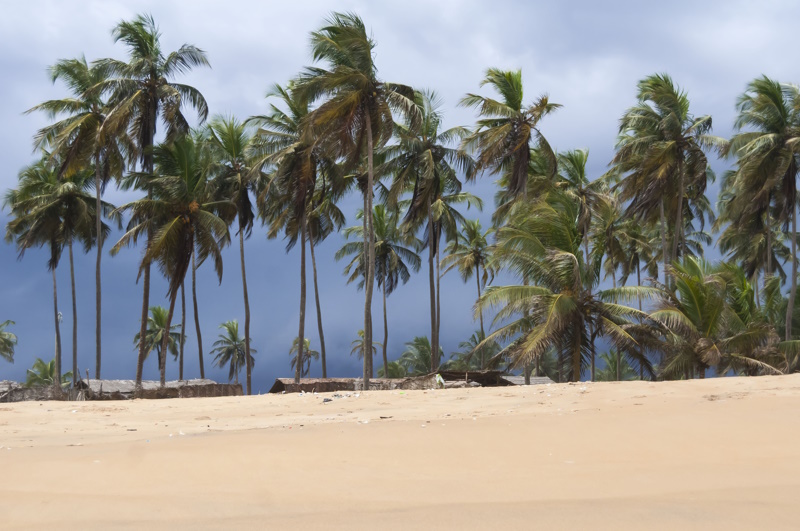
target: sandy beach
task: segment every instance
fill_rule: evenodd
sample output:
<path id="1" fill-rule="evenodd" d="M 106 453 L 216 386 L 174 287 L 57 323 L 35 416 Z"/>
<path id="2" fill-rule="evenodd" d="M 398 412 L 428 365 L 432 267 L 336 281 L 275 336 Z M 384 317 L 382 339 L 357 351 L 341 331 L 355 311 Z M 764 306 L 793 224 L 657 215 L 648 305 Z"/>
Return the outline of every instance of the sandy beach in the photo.
<path id="1" fill-rule="evenodd" d="M 295 395 L 114 402 L 35 402 L 0 405 L 0 511 L 3 529 L 55 528 L 72 529 L 239 529 L 243 528 L 350 529 L 525 529 L 537 528 L 634 529 L 796 529 L 797 494 L 800 490 L 800 375 L 776 377 L 710 379 L 685 382 L 588 383 L 522 387 Z"/>

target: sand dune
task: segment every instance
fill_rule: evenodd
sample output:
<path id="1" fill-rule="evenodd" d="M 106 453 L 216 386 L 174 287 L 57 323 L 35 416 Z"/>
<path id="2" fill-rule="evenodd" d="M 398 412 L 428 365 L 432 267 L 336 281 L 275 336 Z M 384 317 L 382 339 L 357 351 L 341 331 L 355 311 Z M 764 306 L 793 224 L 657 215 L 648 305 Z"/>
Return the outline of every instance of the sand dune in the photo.
<path id="1" fill-rule="evenodd" d="M 0 404 L 0 512 L 3 528 L 143 529 L 179 528 L 416 529 L 530 529 L 535 527 L 601 529 L 797 529 L 796 501 L 800 487 L 800 375 L 780 377 L 735 378 L 663 383 L 632 382 L 430 391 L 390 391 L 343 395 L 317 394 L 124 402 Z"/>

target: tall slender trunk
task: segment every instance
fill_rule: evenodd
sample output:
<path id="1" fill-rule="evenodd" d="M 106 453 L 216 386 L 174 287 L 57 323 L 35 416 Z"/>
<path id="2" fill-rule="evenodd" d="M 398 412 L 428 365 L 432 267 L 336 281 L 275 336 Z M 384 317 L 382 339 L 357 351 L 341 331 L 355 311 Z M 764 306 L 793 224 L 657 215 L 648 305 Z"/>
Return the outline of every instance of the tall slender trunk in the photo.
<path id="1" fill-rule="evenodd" d="M 318 330 L 320 342 L 320 348 L 322 372 L 322 378 L 327 378 L 326 351 L 324 335 L 320 300 L 318 286 L 317 270 L 316 266 L 314 245 L 313 238 L 308 238 L 312 265 L 314 290 L 316 307 Z"/>
<path id="2" fill-rule="evenodd" d="M 680 153 L 678 161 L 678 167 L 677 167 L 679 183 L 678 206 L 675 215 L 675 225 L 673 237 L 672 252 L 673 260 L 678 260 L 678 253 L 679 245 L 681 240 L 683 224 L 683 205 L 685 192 L 684 187 L 684 182 L 682 158 L 682 153 Z"/>
<path id="3" fill-rule="evenodd" d="M 185 282 L 183 280 L 180 287 L 181 305 L 181 328 L 179 350 L 179 380 L 184 380 L 184 351 L 185 341 L 186 311 L 185 291 L 184 286 Z"/>
<path id="4" fill-rule="evenodd" d="M 388 322 L 387 318 L 386 295 L 386 275 L 384 274 L 382 286 L 383 304 L 383 321 L 384 329 L 383 352 L 383 356 L 384 378 L 388 378 L 388 359 L 387 355 L 388 337 Z"/>
<path id="5" fill-rule="evenodd" d="M 72 370 L 73 376 L 72 383 L 73 389 L 76 385 L 76 381 L 79 375 L 77 360 L 77 306 L 74 267 L 72 237 L 70 236 L 68 240 L 68 248 L 70 267 L 71 293 L 72 301 Z"/>
<path id="6" fill-rule="evenodd" d="M 668 277 L 668 271 L 669 257 L 667 249 L 666 222 L 664 208 L 664 199 L 662 195 L 659 205 L 660 205 L 660 222 L 661 228 L 662 250 L 664 285 L 669 286 Z"/>
<path id="7" fill-rule="evenodd" d="M 792 338 L 792 328 L 793 312 L 797 287 L 798 262 L 797 255 L 797 207 L 795 203 L 792 206 L 792 240 L 792 267 L 791 284 L 785 324 L 785 340 L 789 342 Z"/>
<path id="8" fill-rule="evenodd" d="M 432 215 L 430 205 L 428 205 L 429 250 L 429 255 L 428 259 L 429 265 L 429 282 L 430 300 L 431 322 L 431 370 L 434 371 L 438 363 L 438 343 L 437 332 L 438 328 L 437 324 L 436 307 L 436 291 L 434 278 L 433 249 L 433 228 Z"/>
<path id="9" fill-rule="evenodd" d="M 481 294 L 480 269 L 480 265 L 476 265 L 476 277 L 477 285 L 478 299 L 480 302 Z M 484 321 L 483 316 L 482 309 L 483 308 L 479 307 L 479 316 L 481 335 L 481 340 L 485 339 Z M 481 369 L 486 368 L 482 366 Z"/>
<path id="10" fill-rule="evenodd" d="M 616 354 L 616 380 L 620 382 L 622 378 L 621 373 L 621 351 L 618 347 Z"/>
<path id="11" fill-rule="evenodd" d="M 252 394 L 251 385 L 251 379 L 252 367 L 250 349 L 250 312 L 249 301 L 246 277 L 244 247 L 244 226 L 240 223 L 239 233 L 240 253 L 240 257 L 242 277 L 243 294 L 245 314 L 245 344 L 246 384 L 246 391 L 248 395 Z"/>
<path id="12" fill-rule="evenodd" d="M 141 390 L 142 375 L 144 360 L 147 354 L 146 342 L 147 326 L 147 322 L 149 307 L 151 265 L 149 262 L 144 265 L 143 280 L 143 293 L 141 317 L 139 350 L 137 363 L 136 388 Z M 151 130 L 153 133 L 147 140 L 145 144 L 141 146 L 143 158 L 143 169 L 148 179 L 153 179 L 154 163 L 152 148 L 154 137 L 154 128 L 157 117 L 157 105 L 151 105 L 149 120 L 153 127 Z M 148 230 L 145 253 L 148 252 L 152 242 L 152 231 Z M 152 192 L 148 190 L 148 199 L 152 199 Z M 150 101 L 156 100 L 153 96 Z"/>
<path id="13" fill-rule="evenodd" d="M 165 388 L 166 376 L 166 360 L 168 353 L 168 348 L 170 336 L 170 332 L 175 305 L 177 297 L 177 290 L 170 295 L 170 302 L 164 336 L 162 340 L 161 356 L 159 360 L 160 364 L 160 386 Z"/>
<path id="14" fill-rule="evenodd" d="M 53 385 L 60 391 L 61 390 L 60 386 L 62 370 L 62 347 L 59 317 L 57 292 L 56 269 L 54 266 L 52 269 L 53 286 L 54 308 L 55 332 L 55 367 L 56 377 Z"/>
<path id="15" fill-rule="evenodd" d="M 524 381 L 525 385 L 530 385 L 531 383 L 531 379 L 532 365 L 533 364 L 529 363 L 524 366 L 523 372 L 524 376 Z"/>
<path id="16" fill-rule="evenodd" d="M 640 263 L 638 259 L 636 263 L 637 277 L 637 286 L 641 287 Z M 640 380 L 643 380 L 643 364 L 640 358 L 639 367 L 639 376 Z M 638 304 L 638 308 L 641 313 L 642 310 L 642 301 L 641 294 L 637 294 Z M 644 359 L 644 354 L 643 349 L 640 353 L 640 357 Z"/>
<path id="17" fill-rule="evenodd" d="M 369 114 L 366 118 L 367 148 L 367 157 L 368 169 L 367 176 L 365 217 L 367 222 L 367 231 L 365 235 L 367 246 L 367 257 L 365 287 L 365 340 L 364 369 L 364 390 L 369 389 L 369 381 L 373 373 L 373 362 L 372 353 L 373 337 L 371 309 L 374 285 L 375 265 L 375 246 L 373 216 L 373 197 L 374 177 L 373 154 L 374 149 L 371 118 Z"/>
<path id="18" fill-rule="evenodd" d="M 101 260 L 103 243 L 102 226 L 102 217 L 101 212 L 102 208 L 101 193 L 101 178 L 102 170 L 100 162 L 100 157 L 99 152 L 95 154 L 95 176 L 96 198 L 96 243 L 97 247 L 96 266 L 96 366 L 95 379 L 101 379 L 101 299 Z"/>
<path id="19" fill-rule="evenodd" d="M 202 337 L 199 316 L 197 295 L 196 286 L 196 254 L 193 248 L 192 257 L 192 286 L 193 310 L 197 337 L 200 374 L 201 379 L 205 379 L 204 370 L 204 363 L 203 354 Z"/>
<path id="20" fill-rule="evenodd" d="M 301 236 L 300 269 L 300 301 L 298 342 L 297 357 L 295 371 L 295 383 L 299 384 L 304 363 L 304 341 L 305 337 L 304 333 L 306 298 L 305 252 L 306 229 L 305 222 L 305 210 L 302 211 L 300 223 Z"/>
<path id="21" fill-rule="evenodd" d="M 440 234 L 436 231 L 437 236 L 436 247 L 436 328 L 437 326 L 436 335 L 436 342 L 437 346 L 436 351 L 438 356 L 441 333 L 441 297 L 440 282 L 441 278 L 440 267 Z M 436 368 L 438 370 L 438 363 Z"/>

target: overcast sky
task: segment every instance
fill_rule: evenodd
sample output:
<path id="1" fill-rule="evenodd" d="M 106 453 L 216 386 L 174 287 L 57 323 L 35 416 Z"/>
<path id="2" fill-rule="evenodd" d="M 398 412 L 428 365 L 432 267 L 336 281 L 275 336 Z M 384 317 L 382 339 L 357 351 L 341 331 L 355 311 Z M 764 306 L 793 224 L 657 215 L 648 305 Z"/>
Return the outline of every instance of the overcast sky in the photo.
<path id="1" fill-rule="evenodd" d="M 6 4 L 0 22 L 0 119 L 0 192 L 14 186 L 19 170 L 33 160 L 31 135 L 46 122 L 44 116 L 22 114 L 38 102 L 67 95 L 64 86 L 50 84 L 46 68 L 60 58 L 125 58 L 125 48 L 112 42 L 110 31 L 118 21 L 151 12 L 163 33 L 163 50 L 171 51 L 186 42 L 206 50 L 213 68 L 198 70 L 180 79 L 197 87 L 206 97 L 212 114 L 223 113 L 243 118 L 266 111 L 264 95 L 271 83 L 285 83 L 310 61 L 307 33 L 319 27 L 330 10 L 354 11 L 361 15 L 377 42 L 376 58 L 381 78 L 435 90 L 445 99 L 446 126 L 473 124 L 473 112 L 455 106 L 465 92 L 480 92 L 478 85 L 486 68 L 522 69 L 527 103 L 543 92 L 565 106 L 541 124 L 545 134 L 556 149 L 589 148 L 591 175 L 603 174 L 612 155 L 619 116 L 634 103 L 637 80 L 656 72 L 668 72 L 690 96 L 694 115 L 712 114 L 715 134 L 729 136 L 735 112 L 734 103 L 748 81 L 762 73 L 785 82 L 798 82 L 795 33 L 800 7 L 792 1 L 622 2 L 403 1 L 399 2 L 140 1 L 31 1 Z M 289 375 L 288 350 L 296 334 L 299 299 L 298 248 L 286 255 L 283 241 L 268 241 L 258 227 L 246 245 L 254 346 L 258 351 L 254 377 L 255 390 L 265 391 L 276 376 Z M 12 318 L 19 343 L 14 365 L 0 361 L 0 379 L 22 379 L 36 357 L 53 358 L 52 284 L 43 251 L 30 251 L 18 262 L 15 248 L 3 242 L 0 246 L 0 322 Z M 136 372 L 133 335 L 137 332 L 142 289 L 135 282 L 140 249 L 124 249 L 116 258 L 104 257 L 104 378 L 132 378 Z M 341 265 L 332 258 L 342 239 L 334 235 L 318 248 L 320 288 L 331 376 L 359 375 L 359 362 L 349 356 L 350 344 L 363 324 L 363 293 L 345 284 Z M 244 319 L 237 247 L 225 251 L 225 276 L 220 286 L 207 266 L 199 272 L 199 300 L 206 356 L 223 320 Z M 389 298 L 390 359 L 397 358 L 412 336 L 429 334 L 427 275 L 419 274 Z M 478 327 L 471 316 L 475 287 L 450 274 L 442 283 L 442 343 L 448 355 Z M 79 254 L 76 258 L 79 314 L 79 367 L 94 369 L 94 257 Z M 65 259 L 58 270 L 64 366 L 71 367 L 71 316 L 68 263 Z M 494 178 L 487 176 L 469 189 L 486 200 L 486 212 L 465 214 L 489 220 Z M 187 377 L 198 376 L 192 311 L 188 312 Z M 319 347 L 312 293 L 310 289 L 306 333 L 315 349 Z M 166 283 L 154 281 L 150 303 L 165 304 Z M 353 196 L 342 203 L 350 225 L 360 200 Z M 136 197 L 109 190 L 106 199 L 119 205 Z M 380 304 L 375 300 L 375 340 L 382 339 Z M 157 378 L 155 356 L 147 361 L 145 378 Z M 206 374 L 223 382 L 228 372 L 215 368 Z M 177 378 L 177 366 L 170 365 L 167 377 Z M 713 161 L 716 170 L 725 169 L 725 161 Z M 9 219 L 5 210 L 0 216 L 3 228 Z"/>

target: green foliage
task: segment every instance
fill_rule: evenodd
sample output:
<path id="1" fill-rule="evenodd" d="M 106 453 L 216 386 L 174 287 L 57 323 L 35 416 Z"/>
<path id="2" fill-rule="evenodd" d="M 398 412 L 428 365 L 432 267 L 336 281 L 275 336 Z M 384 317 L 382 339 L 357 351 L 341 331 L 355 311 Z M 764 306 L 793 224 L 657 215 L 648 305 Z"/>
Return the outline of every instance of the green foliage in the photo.
<path id="1" fill-rule="evenodd" d="M 16 335 L 11 332 L 6 330 L 9 325 L 15 325 L 14 321 L 8 320 L 7 321 L 0 323 L 0 356 L 7 361 L 13 363 L 14 353 L 18 340 Z"/>
<path id="2" fill-rule="evenodd" d="M 303 348 L 303 357 L 301 363 L 301 377 L 306 377 L 309 373 L 312 360 L 319 360 L 320 355 L 318 351 L 311 349 L 310 339 L 305 338 Z M 298 358 L 297 354 L 298 350 L 298 340 L 296 337 L 289 352 L 291 359 L 291 366 L 292 370 L 296 369 Z"/>
<path id="3" fill-rule="evenodd" d="M 161 306 L 150 307 L 150 314 L 147 321 L 147 330 L 145 338 L 145 359 L 154 348 L 160 361 L 161 360 L 163 339 L 166 333 L 167 321 L 168 313 L 167 309 Z M 167 347 L 170 354 L 176 359 L 178 355 L 178 348 L 181 336 L 179 332 L 174 330 L 179 329 L 180 325 L 170 325 Z M 140 334 L 138 331 L 134 337 L 133 344 L 138 345 L 140 341 Z"/>
<path id="4" fill-rule="evenodd" d="M 238 385 L 238 376 L 242 368 L 246 366 L 246 348 L 244 338 L 239 336 L 239 326 L 237 320 L 230 320 L 223 323 L 218 327 L 224 331 L 218 337 L 219 339 L 213 343 L 213 348 L 210 353 L 214 356 L 214 362 L 217 367 L 229 366 L 229 381 L 234 380 Z M 252 354 L 258 352 L 251 347 L 250 350 L 251 355 L 250 360 L 251 367 L 255 362 Z"/>
<path id="5" fill-rule="evenodd" d="M 378 378 L 403 378 L 408 375 L 405 367 L 398 361 L 389 361 L 388 364 L 388 372 L 385 367 L 380 367 L 378 370 Z"/>
<path id="6" fill-rule="evenodd" d="M 411 341 L 406 343 L 406 349 L 401 355 L 398 361 L 406 370 L 409 376 L 416 376 L 429 374 L 432 372 L 431 363 L 431 345 L 429 339 L 424 336 L 417 336 Z M 438 361 L 443 357 L 443 352 L 440 346 L 436 365 L 439 365 Z"/>
<path id="7" fill-rule="evenodd" d="M 44 362 L 41 358 L 37 358 L 34 363 L 31 369 L 27 369 L 25 387 L 45 387 L 54 385 L 56 379 L 56 364 L 54 359 L 49 362 Z M 61 377 L 61 386 L 64 390 L 69 387 L 73 376 L 71 372 L 66 372 Z"/>

